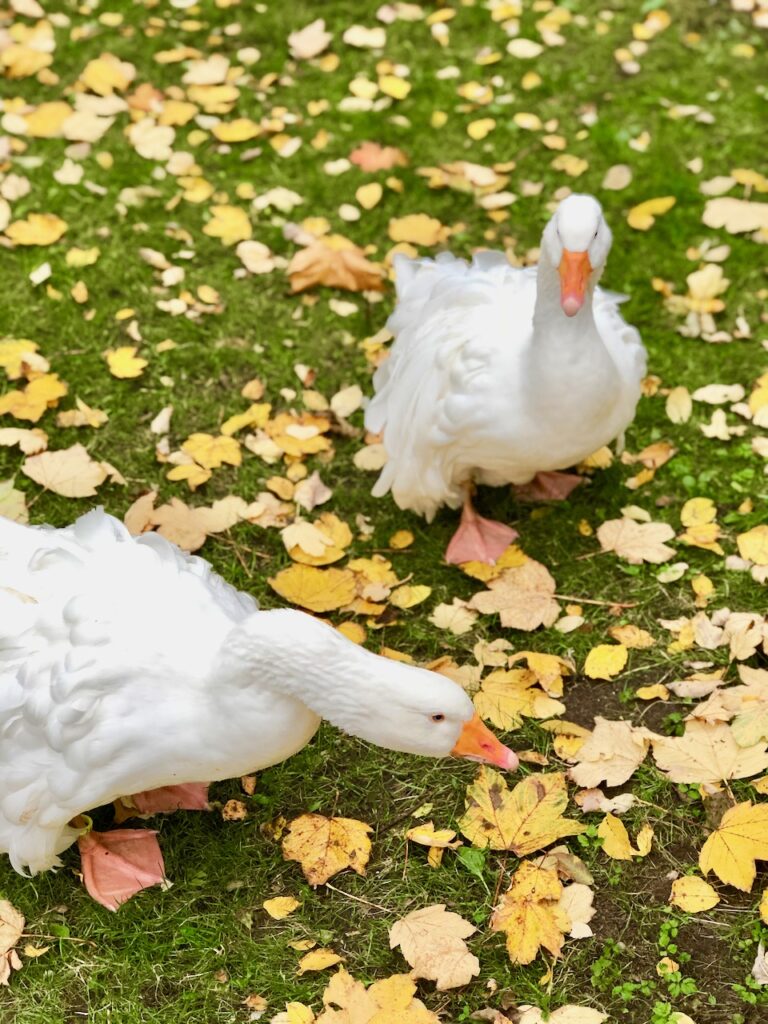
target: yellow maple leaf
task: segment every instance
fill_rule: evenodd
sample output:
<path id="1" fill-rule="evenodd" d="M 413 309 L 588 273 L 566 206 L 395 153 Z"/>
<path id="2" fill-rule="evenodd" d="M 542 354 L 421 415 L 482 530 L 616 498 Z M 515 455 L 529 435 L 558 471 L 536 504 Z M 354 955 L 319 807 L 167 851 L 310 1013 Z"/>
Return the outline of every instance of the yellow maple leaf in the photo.
<path id="1" fill-rule="evenodd" d="M 272 588 L 286 600 L 314 612 L 325 612 L 337 609 L 350 603 L 355 596 L 356 588 L 355 575 L 347 569 L 328 568 L 324 569 L 306 565 L 294 564 L 268 580 Z"/>
<path id="2" fill-rule="evenodd" d="M 26 127 L 26 134 L 34 138 L 52 138 L 60 135 L 64 122 L 75 113 L 68 103 L 60 100 L 39 104 L 35 109 L 24 115 L 24 119 Z"/>
<path id="3" fill-rule="evenodd" d="M 467 985 L 480 971 L 479 959 L 470 952 L 464 940 L 478 929 L 457 914 L 446 910 L 444 903 L 413 910 L 393 925 L 389 932 L 390 948 L 399 946 L 404 957 L 412 969 L 411 974 L 413 978 L 422 978 L 435 981 L 437 991 L 443 991 Z"/>
<path id="4" fill-rule="evenodd" d="M 627 218 L 628 225 L 637 230 L 647 231 L 653 226 L 656 217 L 664 214 L 676 204 L 676 196 L 666 196 L 651 199 L 637 205 L 630 209 Z"/>
<path id="5" fill-rule="evenodd" d="M 407 548 L 413 544 L 414 540 L 414 536 L 411 531 L 405 530 L 397 530 L 389 539 L 389 546 L 395 550 L 401 550 Z"/>
<path id="6" fill-rule="evenodd" d="M 54 214 L 46 213 L 29 213 L 26 219 L 13 222 L 5 229 L 5 233 L 16 245 L 31 246 L 48 246 L 59 240 L 67 230 L 68 226 L 66 222 Z"/>
<path id="7" fill-rule="evenodd" d="M 517 856 L 521 857 L 547 846 L 562 836 L 580 834 L 587 826 L 561 816 L 568 803 L 564 773 L 533 774 L 522 781 L 510 792 L 502 775 L 483 765 L 475 780 L 467 789 L 466 810 L 459 822 L 460 831 L 477 847 L 512 850 Z"/>
<path id="8" fill-rule="evenodd" d="M 300 901 L 293 897 L 283 896 L 265 900 L 262 904 L 263 909 L 274 919 L 281 920 L 287 917 L 300 906 Z"/>
<path id="9" fill-rule="evenodd" d="M 626 665 L 628 658 L 628 650 L 622 643 L 618 644 L 600 644 L 590 650 L 585 661 L 584 672 L 589 678 L 609 680 L 620 674 Z"/>
<path id="10" fill-rule="evenodd" d="M 325 238 L 313 243 L 298 251 L 289 262 L 287 269 L 292 292 L 296 293 L 318 286 L 333 287 L 351 291 L 382 290 L 384 286 L 383 271 L 380 265 L 369 261 L 361 249 L 351 244 L 340 248 L 333 244 L 331 238 Z"/>
<path id="11" fill-rule="evenodd" d="M 137 356 L 137 346 L 121 346 L 116 349 L 108 349 L 104 354 L 109 368 L 112 375 L 120 379 L 131 379 L 139 377 L 148 364 L 147 360 Z"/>
<path id="12" fill-rule="evenodd" d="M 207 469 L 217 469 L 225 463 L 235 466 L 240 466 L 242 459 L 240 444 L 236 439 L 222 435 L 216 436 L 204 433 L 193 433 L 181 446 L 182 450 L 193 458 L 201 466 Z"/>
<path id="13" fill-rule="evenodd" d="M 709 837 L 702 848 L 699 859 L 699 867 L 706 876 L 712 870 L 721 881 L 746 892 L 750 891 L 756 875 L 755 860 L 768 860 L 768 803 L 754 805 L 750 802 L 743 802 L 725 812 L 718 827 Z"/>
<path id="14" fill-rule="evenodd" d="M 96 429 L 108 422 L 108 416 L 106 412 L 90 407 L 78 397 L 76 397 L 76 409 L 59 412 L 56 419 L 57 426 L 64 427 L 74 427 L 89 426 Z"/>
<path id="15" fill-rule="evenodd" d="M 536 675 L 532 671 L 518 668 L 509 670 L 495 669 L 482 682 L 480 690 L 474 696 L 475 707 L 480 715 L 498 728 L 507 731 L 519 728 L 525 716 L 542 719 L 563 714 L 566 706 L 538 688 Z"/>
<path id="16" fill-rule="evenodd" d="M 738 535 L 736 539 L 740 555 L 760 566 L 768 565 L 768 525 L 761 524 L 742 534 Z"/>
<path id="17" fill-rule="evenodd" d="M 226 204 L 211 206 L 212 217 L 203 228 L 203 233 L 211 237 L 219 238 L 223 244 L 229 246 L 248 239 L 252 238 L 252 227 L 247 213 L 241 208 Z"/>
<path id="18" fill-rule="evenodd" d="M 330 818 L 317 814 L 303 814 L 290 823 L 282 843 L 282 851 L 285 859 L 299 862 L 306 878 L 312 886 L 321 885 L 343 869 L 350 868 L 360 875 L 364 875 L 371 850 L 371 844 L 368 834 L 373 830 L 370 826 L 356 819 L 334 817 Z"/>
<path id="19" fill-rule="evenodd" d="M 712 886 L 703 879 L 697 876 L 684 876 L 673 881 L 669 902 L 688 913 L 698 913 L 711 909 L 720 902 L 720 897 Z"/>
<path id="20" fill-rule="evenodd" d="M 505 932 L 507 937 L 507 949 L 512 963 L 527 964 L 534 960 L 540 948 L 544 947 L 555 957 L 559 957 L 566 933 L 570 928 L 570 919 L 558 903 L 564 891 L 555 869 L 543 868 L 531 862 L 524 862 L 519 867 L 508 890 L 503 896 L 491 919 L 491 930 Z"/>

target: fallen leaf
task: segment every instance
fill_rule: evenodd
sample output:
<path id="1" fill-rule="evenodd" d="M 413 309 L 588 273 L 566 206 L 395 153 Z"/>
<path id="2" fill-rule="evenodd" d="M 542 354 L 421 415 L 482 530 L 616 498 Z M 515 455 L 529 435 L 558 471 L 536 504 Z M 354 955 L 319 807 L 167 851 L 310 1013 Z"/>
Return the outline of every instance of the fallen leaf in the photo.
<path id="1" fill-rule="evenodd" d="M 705 225 L 712 228 L 724 228 L 730 233 L 735 234 L 751 231 L 768 230 L 768 204 L 729 197 L 721 197 L 708 200 L 706 204 L 702 220 Z"/>
<path id="2" fill-rule="evenodd" d="M 672 781 L 680 783 L 718 784 L 724 780 L 748 778 L 768 769 L 768 752 L 765 741 L 746 747 L 739 747 L 729 726 L 723 723 L 709 723 L 694 719 L 686 723 L 685 733 L 680 737 L 654 737 L 653 742 L 653 755 L 658 766 Z"/>
<path id="3" fill-rule="evenodd" d="M 318 814 L 304 814 L 293 820 L 289 825 L 282 843 L 284 859 L 298 861 L 310 885 L 315 886 L 322 884 L 344 869 L 350 868 L 360 875 L 365 875 L 365 870 L 371 851 L 371 843 L 368 835 L 373 829 L 360 820 L 334 817 L 328 818 Z"/>
<path id="4" fill-rule="evenodd" d="M 367 988 L 341 968 L 332 978 L 323 996 L 324 1010 L 314 1024 L 440 1024 L 438 1017 L 427 1009 L 421 1001 L 415 998 L 416 982 L 407 975 L 397 975 L 374 982 Z M 311 1017 L 304 1020 L 298 1019 L 295 1024 L 309 1024 Z M 294 1024 L 292 1020 L 284 1024 Z"/>
<path id="5" fill-rule="evenodd" d="M 262 906 L 269 916 L 277 920 L 281 920 L 287 917 L 300 906 L 300 901 L 292 897 L 283 896 L 269 899 L 262 902 Z"/>
<path id="6" fill-rule="evenodd" d="M 268 580 L 271 587 L 286 600 L 303 608 L 316 612 L 324 612 L 334 610 L 350 603 L 356 595 L 356 583 L 354 574 L 347 569 L 330 568 L 322 569 L 310 565 L 294 564 Z"/>
<path id="7" fill-rule="evenodd" d="M 6 236 L 17 245 L 30 246 L 48 246 L 59 240 L 67 230 L 68 226 L 66 222 L 54 214 L 46 213 L 29 213 L 26 219 L 13 222 L 5 230 Z"/>
<path id="8" fill-rule="evenodd" d="M 411 977 L 435 981 L 437 991 L 444 991 L 466 985 L 480 972 L 479 960 L 468 949 L 464 940 L 476 932 L 476 928 L 457 914 L 447 911 L 444 904 L 436 904 L 410 913 L 395 923 L 389 930 L 390 948 L 400 947 L 402 954 L 412 969 Z"/>
<path id="9" fill-rule="evenodd" d="M 340 249 L 332 249 L 322 241 L 318 241 L 297 252 L 288 263 L 287 272 L 290 279 L 292 292 L 296 293 L 318 286 L 334 287 L 352 291 L 383 290 L 383 270 L 379 265 L 369 261 L 361 250 L 356 246 Z"/>
<path id="10" fill-rule="evenodd" d="M 330 949 L 321 949 L 312 950 L 299 960 L 297 974 L 302 975 L 307 972 L 324 970 L 340 962 L 343 958 Z"/>
<path id="11" fill-rule="evenodd" d="M 477 847 L 512 850 L 518 858 L 545 847 L 563 836 L 581 834 L 586 826 L 561 816 L 568 803 L 564 774 L 560 773 L 536 774 L 527 777 L 510 792 L 501 773 L 483 766 L 467 791 L 466 810 L 459 822 L 460 831 Z"/>
<path id="12" fill-rule="evenodd" d="M 25 525 L 28 521 L 28 513 L 25 494 L 13 487 L 13 480 L 0 480 L 0 516 Z"/>
<path id="13" fill-rule="evenodd" d="M 518 729 L 522 724 L 524 716 L 542 719 L 563 714 L 566 706 L 537 687 L 537 677 L 534 672 L 524 669 L 501 670 L 497 669 L 484 678 L 478 691 L 473 698 L 477 712 L 485 719 L 501 730 L 508 731 Z"/>
<path id="14" fill-rule="evenodd" d="M 703 879 L 697 876 L 684 876 L 673 881 L 669 902 L 680 909 L 687 913 L 699 913 L 711 909 L 720 902 L 720 897 L 712 886 Z"/>
<path id="15" fill-rule="evenodd" d="M 398 148 L 389 146 L 383 147 L 379 143 L 367 141 L 363 143 L 350 153 L 349 160 L 366 172 L 373 173 L 382 170 L 388 170 L 397 166 L 406 166 L 408 162 L 404 153 Z"/>
<path id="16" fill-rule="evenodd" d="M 553 596 L 556 588 L 555 581 L 545 566 L 530 559 L 519 567 L 503 569 L 502 574 L 488 583 L 489 589 L 475 594 L 470 600 L 468 606 L 484 614 L 500 612 L 501 626 L 529 631 L 541 625 L 551 626 L 560 615 L 560 608 Z"/>
<path id="17" fill-rule="evenodd" d="M 455 635 L 462 635 L 472 630 L 478 617 L 478 612 L 469 608 L 466 602 L 459 598 L 454 597 L 451 604 L 441 603 L 436 606 L 433 612 L 429 617 L 429 621 L 438 628 L 448 630 Z"/>
<path id="18" fill-rule="evenodd" d="M 761 524 L 736 537 L 738 547 L 741 557 L 761 566 L 768 566 L 768 525 Z"/>
<path id="19" fill-rule="evenodd" d="M 560 956 L 566 932 L 570 929 L 570 919 L 559 903 L 563 893 L 563 886 L 558 877 L 556 870 L 543 868 L 530 862 L 523 862 L 513 876 L 511 884 L 495 910 L 491 920 L 491 930 L 505 932 L 507 949 L 511 962 L 517 964 L 529 964 L 536 958 L 540 948 L 545 947 L 556 959 Z"/>
<path id="20" fill-rule="evenodd" d="M 439 220 L 426 214 L 411 214 L 406 216 L 390 220 L 388 230 L 389 237 L 395 242 L 403 242 L 430 247 L 436 245 L 445 239 L 447 230 Z"/>
<path id="21" fill-rule="evenodd" d="M 733 886 L 745 892 L 750 892 L 756 873 L 755 860 L 768 860 L 768 803 L 754 805 L 749 802 L 743 802 L 726 810 L 717 829 L 707 839 L 700 853 L 699 867 L 706 876 L 712 870 L 722 882 Z"/>
<path id="22" fill-rule="evenodd" d="M 137 346 L 122 346 L 116 349 L 110 349 L 105 352 L 106 361 L 113 376 L 122 379 L 131 379 L 139 377 L 148 364 L 147 360 L 137 356 Z"/>
<path id="23" fill-rule="evenodd" d="M 584 667 L 584 673 L 588 678 L 610 680 L 623 671 L 628 659 L 628 650 L 622 643 L 616 644 L 600 644 L 590 650 L 587 656 Z"/>
<path id="24" fill-rule="evenodd" d="M 597 538 L 604 551 L 612 551 L 631 564 L 638 565 L 644 562 L 655 564 L 663 563 L 673 557 L 676 552 L 664 542 L 674 537 L 674 529 L 666 523 L 640 523 L 628 518 L 606 521 L 597 529 Z"/>
<path id="25" fill-rule="evenodd" d="M 595 729 L 572 760 L 577 762 L 567 773 L 577 785 L 584 787 L 594 787 L 604 783 L 611 787 L 621 785 L 628 780 L 637 768 L 645 759 L 649 746 L 655 734 L 644 728 L 639 728 L 626 721 L 611 721 L 598 716 L 595 720 Z"/>
<path id="26" fill-rule="evenodd" d="M 298 60 L 306 60 L 314 58 L 324 51 L 331 42 L 332 34 L 326 31 L 324 18 L 319 18 L 299 30 L 291 32 L 287 38 L 291 56 Z"/>
<path id="27" fill-rule="evenodd" d="M 102 463 L 94 461 L 82 445 L 76 444 L 68 448 L 55 451 L 48 451 L 27 458 L 21 468 L 24 474 L 49 491 L 67 497 L 89 497 L 96 494 L 96 489 L 107 479 L 108 472 Z"/>
<path id="28" fill-rule="evenodd" d="M 677 199 L 673 196 L 666 196 L 648 200 L 633 207 L 629 212 L 627 219 L 629 226 L 637 230 L 647 231 L 653 226 L 656 217 L 664 214 L 675 205 Z"/>

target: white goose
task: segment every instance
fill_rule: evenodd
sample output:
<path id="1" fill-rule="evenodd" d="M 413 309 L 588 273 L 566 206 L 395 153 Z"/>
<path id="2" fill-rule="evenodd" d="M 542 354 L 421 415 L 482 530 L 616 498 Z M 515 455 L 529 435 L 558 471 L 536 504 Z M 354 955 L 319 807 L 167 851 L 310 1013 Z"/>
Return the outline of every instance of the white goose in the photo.
<path id="1" fill-rule="evenodd" d="M 188 556 L 155 533 L 134 538 L 120 522 L 96 508 L 65 529 L 25 527 L 0 517 L 0 852 L 7 852 L 16 871 L 34 873 L 59 864 L 58 854 L 79 837 L 85 880 L 91 895 L 113 909 L 136 891 L 163 879 L 163 861 L 153 832 L 128 830 L 83 834 L 80 813 L 126 795 L 168 787 L 161 799 L 145 798 L 142 810 L 201 805 L 201 787 L 182 784 L 230 778 L 280 762 L 305 746 L 324 718 L 353 735 L 391 749 L 438 757 L 454 753 L 513 769 L 518 759 L 481 724 L 462 688 L 440 675 L 378 656 L 351 643 L 329 625 L 295 610 L 259 611 L 255 600 L 229 586 L 202 558 Z"/>
<path id="2" fill-rule="evenodd" d="M 366 428 L 382 435 L 388 458 L 372 493 L 380 497 L 390 489 L 398 506 L 433 518 L 439 506 L 463 507 L 461 524 L 446 552 L 448 562 L 493 561 L 517 534 L 510 527 L 478 516 L 471 502 L 473 482 L 495 485 L 528 483 L 536 476 L 553 497 L 564 497 L 579 479 L 551 471 L 566 469 L 622 435 L 633 418 L 646 365 L 645 351 L 637 330 L 624 322 L 617 307 L 623 298 L 596 287 L 613 241 L 598 201 L 588 195 L 572 195 L 562 201 L 543 232 L 538 268 L 513 269 L 502 253 L 479 252 L 470 265 L 446 252 L 433 259 L 396 258 L 397 306 L 387 325 L 396 337 L 390 355 L 374 376 L 375 395 L 366 412 Z"/>

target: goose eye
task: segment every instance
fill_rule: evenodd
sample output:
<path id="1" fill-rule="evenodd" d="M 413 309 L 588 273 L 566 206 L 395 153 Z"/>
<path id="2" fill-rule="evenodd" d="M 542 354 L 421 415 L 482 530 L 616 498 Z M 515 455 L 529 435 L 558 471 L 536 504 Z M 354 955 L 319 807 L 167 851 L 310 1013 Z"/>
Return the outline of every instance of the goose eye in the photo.
<path id="1" fill-rule="evenodd" d="M 431 720 L 434 722 L 440 722 L 445 719 L 445 715 L 441 713 L 431 715 Z"/>

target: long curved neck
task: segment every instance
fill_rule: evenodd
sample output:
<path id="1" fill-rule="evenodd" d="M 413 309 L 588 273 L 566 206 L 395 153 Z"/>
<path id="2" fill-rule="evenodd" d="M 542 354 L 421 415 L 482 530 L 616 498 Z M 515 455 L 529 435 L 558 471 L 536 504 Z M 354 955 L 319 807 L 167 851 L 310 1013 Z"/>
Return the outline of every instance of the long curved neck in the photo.
<path id="1" fill-rule="evenodd" d="M 245 689 L 254 684 L 261 689 L 298 700 L 315 714 L 348 732 L 354 732 L 354 723 L 377 698 L 371 681 L 370 660 L 376 656 L 352 643 L 331 627 L 301 612 L 282 609 L 257 612 L 232 631 L 223 652 L 222 677 Z"/>

